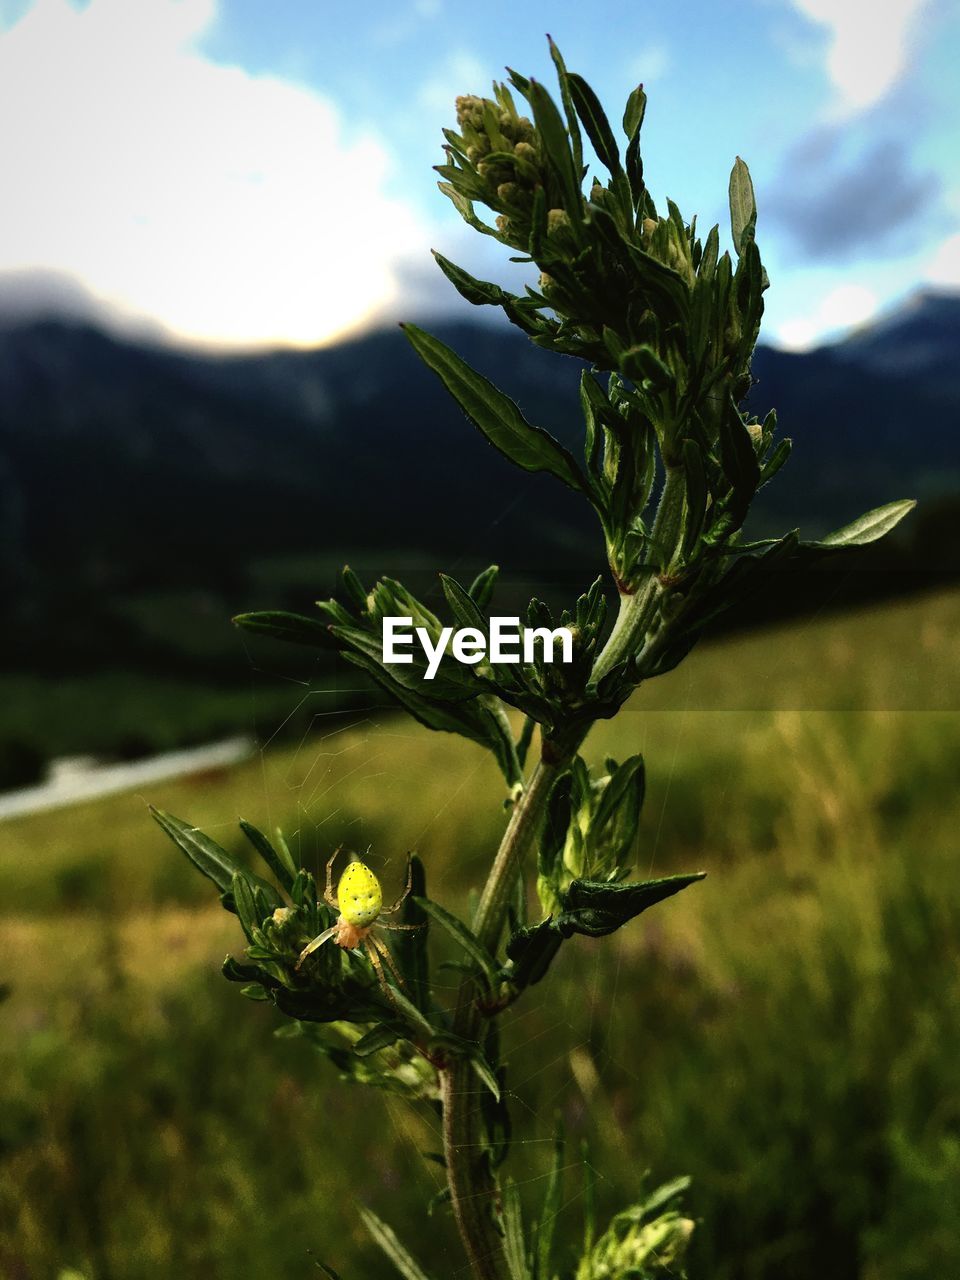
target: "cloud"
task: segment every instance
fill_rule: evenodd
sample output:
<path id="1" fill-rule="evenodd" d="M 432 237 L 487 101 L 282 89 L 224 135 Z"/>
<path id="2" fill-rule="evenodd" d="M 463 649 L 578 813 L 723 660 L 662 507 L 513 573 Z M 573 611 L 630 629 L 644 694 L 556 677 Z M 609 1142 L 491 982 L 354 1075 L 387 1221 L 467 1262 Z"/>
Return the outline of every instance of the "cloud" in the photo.
<path id="1" fill-rule="evenodd" d="M 862 110 L 880 100 L 898 81 L 910 65 L 920 17 L 929 6 L 929 0 L 792 0 L 794 7 L 803 16 L 827 30 L 826 69 L 837 94 L 837 107 L 842 113 Z"/>
<path id="2" fill-rule="evenodd" d="M 458 96 L 467 93 L 474 93 L 490 95 L 490 76 L 484 65 L 474 56 L 462 50 L 453 54 L 439 70 L 421 83 L 417 95 L 417 105 L 433 113 L 440 113 L 449 118 L 449 123 L 454 126 L 454 103 Z"/>
<path id="3" fill-rule="evenodd" d="M 865 323 L 877 312 L 878 298 L 872 291 L 861 285 L 849 283 L 837 287 L 823 297 L 813 312 L 805 316 L 798 316 L 780 324 L 776 332 L 778 344 L 784 348 L 797 351 L 808 350 L 819 343 L 824 336 Z"/>
<path id="4" fill-rule="evenodd" d="M 806 259 L 814 261 L 848 260 L 899 248 L 905 230 L 933 208 L 941 189 L 941 181 L 933 172 L 918 172 L 911 166 L 908 144 L 892 137 L 875 140 L 849 158 L 846 132 L 837 126 L 823 126 L 804 137 L 791 151 L 778 178 L 762 203 L 762 210 L 789 232 Z"/>
<path id="5" fill-rule="evenodd" d="M 939 287 L 952 288 L 960 288 L 960 233 L 955 233 L 944 240 L 937 249 L 921 274 L 924 281 Z"/>
<path id="6" fill-rule="evenodd" d="M 666 44 L 662 42 L 656 42 L 644 47 L 630 58 L 627 70 L 632 81 L 649 85 L 662 79 L 672 71 L 674 64 L 673 58 Z"/>
<path id="7" fill-rule="evenodd" d="M 395 312 L 399 302 L 398 264 L 428 248 L 428 236 L 407 206 L 386 194 L 391 162 L 381 145 L 370 138 L 346 138 L 334 104 L 307 88 L 208 61 L 197 42 L 216 17 L 213 0 L 93 0 L 81 10 L 64 0 L 40 0 L 19 22 L 0 34 L 0 119 L 17 124 L 0 132 L 0 171 L 4 192 L 0 215 L 0 272 L 39 268 L 72 276 L 101 303 L 124 313 L 149 317 L 184 339 L 248 345 L 270 342 L 316 343 Z"/>

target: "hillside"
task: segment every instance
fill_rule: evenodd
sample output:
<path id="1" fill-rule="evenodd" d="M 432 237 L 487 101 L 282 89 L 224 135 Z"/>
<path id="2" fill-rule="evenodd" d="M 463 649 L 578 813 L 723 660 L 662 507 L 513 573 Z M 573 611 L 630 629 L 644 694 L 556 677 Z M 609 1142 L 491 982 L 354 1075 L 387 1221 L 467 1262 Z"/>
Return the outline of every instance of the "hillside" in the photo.
<path id="1" fill-rule="evenodd" d="M 592 516 L 572 494 L 546 476 L 519 474 L 478 436 L 395 328 L 327 349 L 234 356 L 202 355 L 111 335 L 88 324 L 52 319 L 0 326 L 0 582 L 7 617 L 0 638 L 5 723 L 0 733 L 0 785 L 31 781 L 51 754 L 90 750 L 138 754 L 233 732 L 247 720 L 251 674 L 262 684 L 279 674 L 330 682 L 330 670 L 302 666 L 302 655 L 245 648 L 227 621 L 242 608 L 280 606 L 308 609 L 346 559 L 365 573 L 393 573 L 430 592 L 439 567 L 466 575 L 495 559 L 503 565 L 507 603 L 529 597 L 530 581 L 565 602 L 603 569 L 603 551 Z M 924 500 L 897 547 L 821 579 L 790 581 L 778 600 L 764 597 L 747 620 L 926 585 L 937 567 L 960 565 L 954 510 L 936 502 L 960 491 L 956 420 L 960 395 L 953 352 L 960 319 L 960 295 L 919 295 L 910 306 L 839 344 L 801 355 L 760 348 L 751 403 L 759 414 L 774 404 L 796 448 L 789 464 L 757 502 L 751 528 L 760 535 L 800 525 L 813 534 L 893 497 L 916 496 Z M 450 323 L 436 327 L 443 338 L 515 397 L 530 417 L 577 447 L 581 427 L 575 392 L 580 366 L 538 350 L 510 327 Z M 276 680 L 263 696 L 276 706 Z"/>

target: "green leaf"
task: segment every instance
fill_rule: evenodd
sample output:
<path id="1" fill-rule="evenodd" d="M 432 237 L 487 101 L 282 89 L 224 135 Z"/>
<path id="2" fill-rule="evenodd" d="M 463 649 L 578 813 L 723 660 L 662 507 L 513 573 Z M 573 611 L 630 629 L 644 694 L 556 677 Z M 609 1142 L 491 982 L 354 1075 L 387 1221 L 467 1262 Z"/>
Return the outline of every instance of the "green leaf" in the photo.
<path id="1" fill-rule="evenodd" d="M 360 1057 L 365 1057 L 391 1046 L 399 1039 L 403 1038 L 403 1033 L 388 1024 L 383 1024 L 373 1028 L 362 1036 L 353 1046 L 353 1052 Z"/>
<path id="2" fill-rule="evenodd" d="M 638 1208 L 639 1216 L 648 1217 L 666 1206 L 669 1202 L 690 1188 L 691 1178 L 686 1175 L 682 1175 L 656 1188 Z"/>
<path id="3" fill-rule="evenodd" d="M 470 594 L 451 576 L 441 573 L 440 580 L 445 597 L 455 618 L 462 628 L 474 628 L 487 635 L 488 621 L 483 615 Z"/>
<path id="4" fill-rule="evenodd" d="M 612 774 L 602 793 L 591 823 L 591 833 L 596 832 L 596 839 L 613 847 L 618 863 L 633 843 L 645 795 L 645 778 L 644 761 L 640 754 L 627 759 Z"/>
<path id="5" fill-rule="evenodd" d="M 505 302 L 517 301 L 497 285 L 477 279 L 433 249 L 433 255 L 443 273 L 465 299 L 473 305 L 489 305 L 502 306 Z"/>
<path id="6" fill-rule="evenodd" d="M 163 811 L 150 805 L 150 813 L 166 833 L 180 848 L 195 866 L 224 893 L 231 890 L 234 876 L 239 875 L 245 878 L 249 875 L 233 857 L 198 829 Z"/>
<path id="7" fill-rule="evenodd" d="M 360 1215 L 369 1233 L 405 1280 L 429 1280 L 428 1276 L 420 1267 L 400 1242 L 393 1230 L 365 1206 L 361 1206 Z"/>
<path id="8" fill-rule="evenodd" d="M 239 993 L 246 998 L 259 1002 L 266 1002 L 270 1001 L 271 997 L 268 991 L 259 982 L 242 987 Z"/>
<path id="9" fill-rule="evenodd" d="M 730 402 L 720 416 L 720 452 L 723 471 L 732 488 L 735 500 L 733 504 L 733 514 L 739 526 L 745 516 L 750 502 L 760 483 L 760 469 L 750 434 L 735 406 Z"/>
<path id="10" fill-rule="evenodd" d="M 495 1100 L 499 1103 L 501 1099 L 501 1093 L 499 1081 L 496 1074 L 483 1054 L 478 1049 L 475 1053 L 471 1054 L 469 1060 L 472 1068 L 483 1084 L 489 1089 Z"/>
<path id="11" fill-rule="evenodd" d="M 253 893 L 245 875 L 239 872 L 232 877 L 231 890 L 236 912 L 248 940 L 252 942 L 254 931 L 258 929 L 262 922 L 257 913 Z"/>
<path id="12" fill-rule="evenodd" d="M 586 482 L 571 454 L 547 432 L 527 421 L 517 405 L 485 378 L 470 367 L 447 346 L 415 325 L 405 324 L 403 330 L 420 357 L 440 378 L 478 430 L 505 456 L 526 471 L 548 471 L 573 489 L 583 491 Z"/>
<path id="13" fill-rule="evenodd" d="M 548 34 L 548 42 L 552 59 L 556 69 L 563 103 L 572 145 L 574 164 L 578 174 L 582 168 L 583 161 L 582 150 L 582 142 L 577 121 L 577 117 L 570 94 L 570 77 L 559 49 Z"/>
<path id="14" fill-rule="evenodd" d="M 517 930 L 510 938 L 506 950 L 512 964 L 509 975 L 511 982 L 520 991 L 543 980 L 565 937 L 555 927 L 553 919 L 549 917 L 536 925 Z"/>
<path id="15" fill-rule="evenodd" d="M 575 73 L 571 73 L 568 78 L 572 100 L 581 121 L 599 158 L 614 177 L 623 172 L 617 144 L 608 120 L 599 100 L 590 85 Z"/>
<path id="16" fill-rule="evenodd" d="M 622 122 L 624 131 L 628 141 L 633 141 L 639 133 L 643 123 L 647 99 L 641 83 L 630 94 L 627 100 Z"/>
<path id="17" fill-rule="evenodd" d="M 792 450 L 792 439 L 784 438 L 778 442 L 761 465 L 760 485 L 765 485 L 773 478 L 788 459 Z"/>
<path id="18" fill-rule="evenodd" d="M 705 877 L 705 872 L 691 874 L 677 875 L 647 882 L 622 884 L 611 884 L 579 880 L 573 881 L 564 897 L 564 910 L 554 923 L 566 937 L 576 933 L 594 937 L 604 936 L 614 931 L 650 907 Z"/>
<path id="19" fill-rule="evenodd" d="M 642 84 L 631 92 L 627 102 L 623 118 L 623 126 L 628 142 L 625 159 L 626 169 L 634 202 L 641 214 L 644 197 L 643 168 L 640 153 L 640 134 L 646 107 L 646 97 Z"/>
<path id="20" fill-rule="evenodd" d="M 411 891 L 403 902 L 399 923 L 419 926 L 415 929 L 399 931 L 393 935 L 393 953 L 399 968 L 405 979 L 410 998 L 425 1015 L 429 1013 L 430 997 L 428 951 L 429 918 L 415 900 L 426 896 L 426 877 L 423 862 L 414 852 L 408 856 Z"/>
<path id="21" fill-rule="evenodd" d="M 235 616 L 232 620 L 233 624 L 243 629 L 288 642 L 315 648 L 335 648 L 335 642 L 330 638 L 327 623 L 316 619 L 281 610 L 249 612 Z"/>
<path id="22" fill-rule="evenodd" d="M 757 211 L 753 186 L 747 165 L 738 156 L 731 172 L 729 187 L 729 200 L 732 236 L 734 247 L 738 255 L 742 252 L 745 244 L 745 238 L 751 238 L 755 231 Z"/>
<path id="23" fill-rule="evenodd" d="M 649 384 L 651 388 L 658 391 L 665 389 L 673 384 L 674 376 L 669 367 L 663 363 L 654 349 L 648 345 L 637 345 L 622 352 L 619 358 L 619 367 L 622 374 L 638 384 Z"/>
<path id="24" fill-rule="evenodd" d="M 556 1225 L 562 1208 L 562 1196 L 565 1141 L 561 1122 L 558 1117 L 555 1125 L 553 1162 L 548 1180 L 540 1222 L 538 1226 L 536 1244 L 536 1280 L 553 1280 L 552 1257 Z"/>
<path id="25" fill-rule="evenodd" d="M 257 852 L 279 881 L 288 892 L 292 889 L 298 870 L 291 857 L 288 847 L 283 843 L 279 852 L 273 848 L 266 836 L 250 823 L 240 818 L 239 824 L 242 831 Z"/>
<path id="26" fill-rule="evenodd" d="M 432 1037 L 437 1034 L 437 1028 L 433 1026 L 425 1014 L 417 1005 L 413 1003 L 403 991 L 395 986 L 391 986 L 389 998 L 396 1010 L 404 1016 L 416 1033 L 423 1032 Z"/>
<path id="27" fill-rule="evenodd" d="M 356 609 L 364 613 L 368 606 L 367 592 L 357 574 L 351 569 L 349 565 L 345 565 L 341 572 L 341 578 L 345 589 Z"/>
<path id="28" fill-rule="evenodd" d="M 525 1255 L 525 1244 L 522 1219 L 522 1210 L 518 1188 L 512 1179 L 507 1179 L 502 1190 L 502 1219 L 504 1238 L 504 1253 L 511 1280 L 530 1280 L 530 1274 Z"/>
<path id="29" fill-rule="evenodd" d="M 469 595 L 481 612 L 488 609 L 499 574 L 499 566 L 493 564 L 476 576 L 469 589 Z"/>
<path id="30" fill-rule="evenodd" d="M 563 205 L 575 228 L 581 222 L 583 201 L 580 174 L 577 170 L 564 123 L 556 106 L 546 89 L 538 82 L 531 79 L 528 89 L 528 99 L 533 110 L 535 123 L 546 156 L 557 177 L 563 196 Z"/>
<path id="31" fill-rule="evenodd" d="M 877 541 L 897 526 L 900 522 L 916 505 L 916 500 L 900 500 L 875 509 L 861 516 L 856 520 L 816 542 L 801 544 L 806 548 L 837 548 L 862 546 Z"/>
<path id="32" fill-rule="evenodd" d="M 498 965 L 492 956 L 466 925 L 437 903 L 427 898 L 417 898 L 417 904 L 447 931 L 476 964 L 485 977 L 488 990 L 495 984 L 498 973 Z"/>
<path id="33" fill-rule="evenodd" d="M 434 700 L 394 679 L 390 671 L 364 653 L 346 651 L 345 658 L 363 670 L 419 722 L 432 730 L 450 732 L 474 741 L 492 752 L 509 786 L 513 786 L 520 778 L 515 749 L 506 718 L 498 715 L 478 696 L 450 702 Z M 479 695 L 482 686 L 477 682 L 474 692 Z"/>

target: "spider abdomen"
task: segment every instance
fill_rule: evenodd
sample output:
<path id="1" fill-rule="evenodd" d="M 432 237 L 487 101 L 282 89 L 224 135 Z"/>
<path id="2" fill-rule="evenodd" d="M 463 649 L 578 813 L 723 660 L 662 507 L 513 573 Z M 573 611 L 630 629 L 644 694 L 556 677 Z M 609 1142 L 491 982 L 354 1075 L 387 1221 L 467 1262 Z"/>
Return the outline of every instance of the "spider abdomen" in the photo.
<path id="1" fill-rule="evenodd" d="M 378 878 L 364 863 L 357 861 L 349 864 L 340 879 L 337 890 L 337 904 L 342 918 L 350 925 L 363 928 L 372 924 L 379 914 L 382 906 L 382 891 Z"/>

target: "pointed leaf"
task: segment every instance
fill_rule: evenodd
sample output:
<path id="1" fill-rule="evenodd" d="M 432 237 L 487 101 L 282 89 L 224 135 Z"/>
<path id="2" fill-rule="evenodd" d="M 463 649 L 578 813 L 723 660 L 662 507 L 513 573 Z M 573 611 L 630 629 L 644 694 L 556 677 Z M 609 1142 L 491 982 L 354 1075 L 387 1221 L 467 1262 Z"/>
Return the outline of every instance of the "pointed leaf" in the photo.
<path id="1" fill-rule="evenodd" d="M 373 1028 L 362 1036 L 353 1046 L 353 1052 L 360 1057 L 365 1057 L 391 1046 L 399 1039 L 403 1038 L 404 1033 L 386 1023 Z"/>
<path id="2" fill-rule="evenodd" d="M 280 883 L 288 892 L 292 888 L 298 869 L 293 862 L 288 848 L 283 844 L 280 851 L 275 850 L 266 837 L 255 827 L 241 818 L 239 824 L 242 831 Z"/>
<path id="3" fill-rule="evenodd" d="M 510 1280 L 530 1280 L 530 1273 L 526 1259 L 521 1205 L 518 1188 L 512 1179 L 507 1179 L 503 1187 L 502 1196 L 502 1218 L 504 1238 L 503 1247 L 509 1273 Z"/>
<path id="4" fill-rule="evenodd" d="M 576 73 L 572 73 L 568 76 L 572 100 L 581 121 L 599 158 L 614 177 L 622 172 L 619 150 L 613 132 L 600 102 L 591 86 Z"/>
<path id="5" fill-rule="evenodd" d="M 556 69 L 573 151 L 574 164 L 578 174 L 583 165 L 582 144 L 577 119 L 570 92 L 570 77 L 559 49 L 548 34 L 548 42 L 552 59 Z"/>
<path id="6" fill-rule="evenodd" d="M 901 500 L 890 503 L 866 513 L 848 525 L 827 535 L 821 541 L 801 544 L 805 547 L 840 548 L 866 545 L 880 539 L 893 529 L 916 505 L 916 500 Z"/>
<path id="7" fill-rule="evenodd" d="M 476 576 L 469 589 L 469 595 L 481 612 L 488 609 L 499 574 L 499 565 L 492 565 Z"/>
<path id="8" fill-rule="evenodd" d="M 245 613 L 235 616 L 232 620 L 233 624 L 245 630 L 251 631 L 285 641 L 316 648 L 336 648 L 335 644 L 330 637 L 327 624 L 320 620 L 280 610 Z"/>
<path id="9" fill-rule="evenodd" d="M 483 1054 L 479 1050 L 470 1056 L 471 1067 L 484 1085 L 489 1089 L 495 1100 L 499 1103 L 501 1099 L 500 1085 L 496 1074 Z"/>
<path id="10" fill-rule="evenodd" d="M 198 829 L 163 811 L 150 806 L 150 812 L 160 826 L 202 873 L 206 876 L 224 893 L 231 890 L 234 875 L 247 876 L 246 872 L 233 857 Z"/>
<path id="11" fill-rule="evenodd" d="M 755 230 L 757 212 L 753 186 L 747 165 L 737 156 L 731 173 L 729 185 L 729 199 L 732 235 L 734 247 L 738 255 L 743 251 L 745 237 L 752 237 Z"/>
<path id="12" fill-rule="evenodd" d="M 596 937 L 611 933 L 650 907 L 705 877 L 705 872 L 685 875 L 677 875 L 643 883 L 611 884 L 581 880 L 574 880 L 564 897 L 564 911 L 555 921 L 555 927 L 568 937 L 575 933 Z"/>
<path id="13" fill-rule="evenodd" d="M 563 1173 L 565 1150 L 565 1142 L 562 1124 L 559 1117 L 555 1123 L 553 1159 L 536 1238 L 536 1280 L 552 1280 L 554 1273 L 552 1265 L 553 1246 L 557 1222 L 562 1206 Z"/>
<path id="14" fill-rule="evenodd" d="M 429 1280 L 428 1276 L 416 1262 L 400 1242 L 393 1230 L 365 1206 L 361 1206 L 360 1215 L 369 1233 L 405 1280 Z"/>
<path id="15" fill-rule="evenodd" d="M 517 405 L 485 378 L 474 370 L 442 342 L 411 323 L 402 327 L 420 357 L 440 378 L 472 422 L 491 443 L 515 464 L 528 471 L 548 471 L 575 490 L 584 490 L 584 479 L 571 454 L 547 432 L 527 421 Z"/>
<path id="16" fill-rule="evenodd" d="M 399 922 L 406 925 L 416 925 L 418 928 L 399 931 L 393 935 L 393 953 L 399 968 L 405 979 L 410 998 L 424 1014 L 428 1016 L 430 1005 L 429 967 L 428 958 L 429 918 L 415 900 L 426 896 L 426 877 L 423 862 L 414 852 L 409 857 L 409 870 L 411 890 L 404 901 Z"/>
<path id="17" fill-rule="evenodd" d="M 580 174 L 576 167 L 566 129 L 556 106 L 546 89 L 537 81 L 531 80 L 529 84 L 528 99 L 533 110 L 535 124 L 545 153 L 556 175 L 563 194 L 563 206 L 574 225 L 580 223 L 583 200 Z"/>
<path id="18" fill-rule="evenodd" d="M 417 898 L 417 904 L 448 932 L 477 965 L 485 977 L 488 987 L 492 987 L 497 980 L 498 968 L 495 960 L 467 926 L 437 903 L 427 898 Z"/>
<path id="19" fill-rule="evenodd" d="M 441 573 L 440 580 L 445 597 L 460 627 L 478 629 L 486 636 L 488 628 L 488 621 L 480 611 L 470 594 L 451 576 Z"/>
<path id="20" fill-rule="evenodd" d="M 502 306 L 506 301 L 518 301 L 497 285 L 477 279 L 436 251 L 432 251 L 435 259 L 446 277 L 467 301 L 475 305 L 491 305 Z"/>

